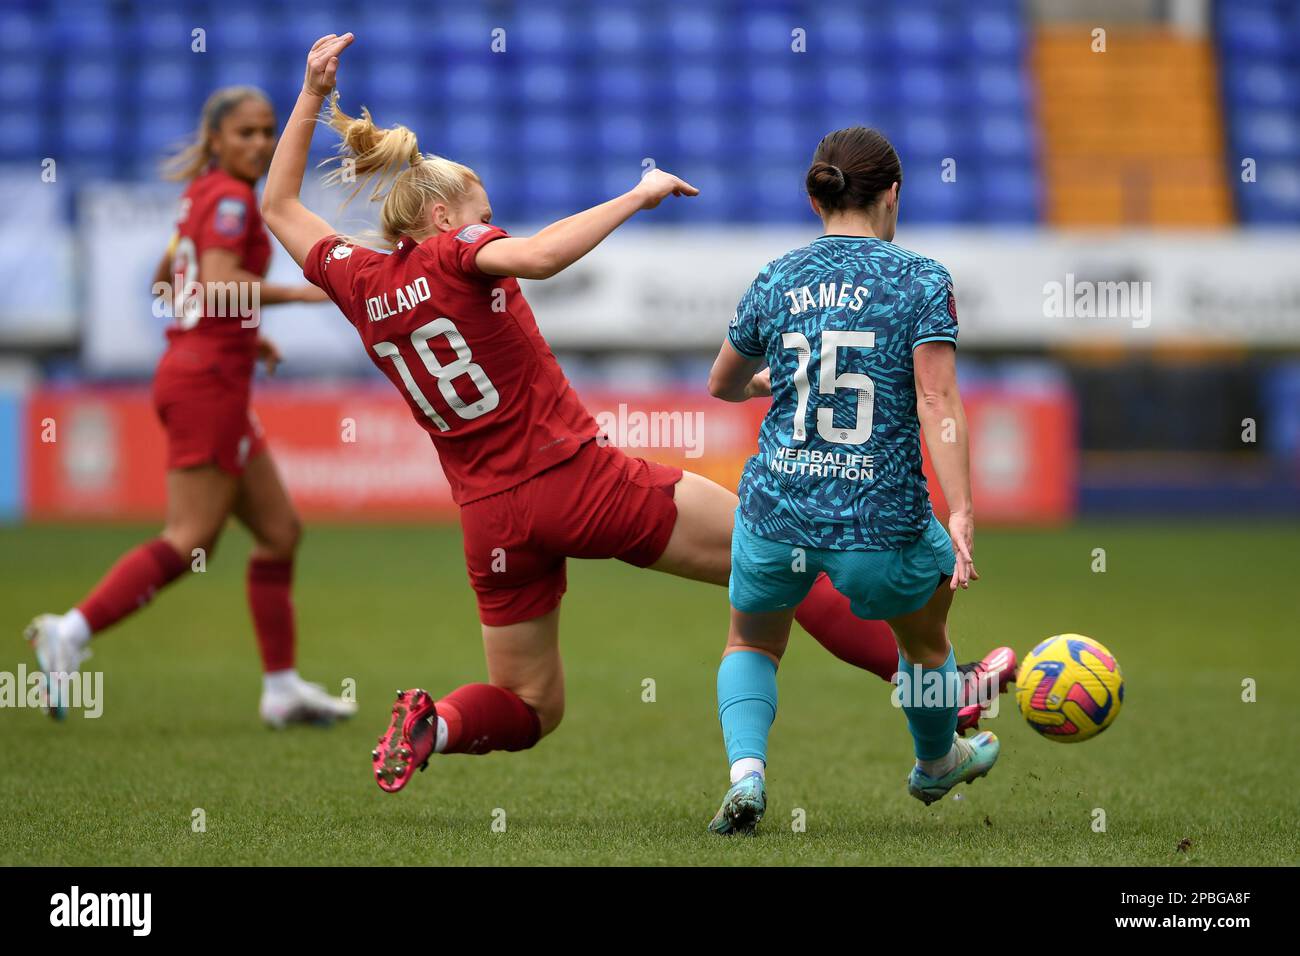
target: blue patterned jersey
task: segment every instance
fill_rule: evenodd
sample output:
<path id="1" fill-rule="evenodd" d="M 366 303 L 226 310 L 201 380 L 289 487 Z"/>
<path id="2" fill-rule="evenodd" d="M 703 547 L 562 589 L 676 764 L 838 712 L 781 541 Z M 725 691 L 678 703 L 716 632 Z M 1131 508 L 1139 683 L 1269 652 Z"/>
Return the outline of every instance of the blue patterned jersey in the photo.
<path id="1" fill-rule="evenodd" d="M 926 527 L 932 512 L 922 466 L 912 351 L 921 342 L 957 340 L 957 317 L 950 274 L 942 265 L 879 238 L 827 235 L 766 265 L 742 298 L 727 334 L 734 348 L 747 356 L 765 358 L 771 370 L 773 401 L 760 429 L 758 453 L 747 462 L 739 489 L 741 520 L 756 535 L 797 545 L 840 550 L 894 550 L 913 542 Z"/>

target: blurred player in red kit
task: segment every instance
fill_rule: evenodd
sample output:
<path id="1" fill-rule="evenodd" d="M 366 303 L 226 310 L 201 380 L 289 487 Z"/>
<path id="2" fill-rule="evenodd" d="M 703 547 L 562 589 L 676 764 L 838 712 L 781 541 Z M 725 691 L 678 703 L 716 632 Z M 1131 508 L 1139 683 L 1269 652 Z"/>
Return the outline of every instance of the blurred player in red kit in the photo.
<path id="1" fill-rule="evenodd" d="M 728 582 L 735 494 L 698 475 L 629 456 L 598 439 L 598 427 L 569 384 L 539 330 L 516 278 L 547 279 L 583 257 L 629 217 L 671 196 L 695 196 L 696 188 L 660 170 L 649 173 L 630 192 L 519 239 L 491 224 L 491 205 L 478 176 L 465 166 L 420 151 L 415 135 L 405 127 L 377 128 L 367 112 L 354 120 L 332 103 L 328 123 L 343 139 L 342 157 L 374 200 L 382 197 L 381 228 L 392 254 L 381 254 L 340 235 L 298 200 L 317 114 L 334 85 L 339 56 L 354 37 L 321 37 L 309 53 L 304 86 L 273 159 L 262 202 L 267 224 L 313 282 L 324 289 L 358 331 L 368 355 L 405 398 L 416 420 L 431 435 L 460 511 L 468 573 L 479 604 L 489 683 L 463 686 L 437 701 L 421 689 L 399 692 L 390 727 L 371 756 L 378 784 L 387 791 L 399 790 L 433 753 L 480 753 L 528 749 L 560 723 L 565 687 L 558 645 L 559 605 L 566 586 L 565 557 L 609 558 L 723 586 Z M 890 680 L 898 662 L 894 637 L 886 624 L 852 618 L 846 600 L 822 581 L 801 608 L 801 623 L 838 654 Z"/>
<path id="2" fill-rule="evenodd" d="M 272 251 L 254 191 L 273 154 L 277 123 L 267 95 L 250 86 L 219 89 L 205 102 L 195 140 L 166 164 L 167 178 L 189 183 L 180 201 L 175 235 L 155 274 L 154 294 L 170 302 L 173 320 L 153 384 L 154 405 L 167 437 L 167 513 L 162 535 L 127 552 L 80 603 L 63 615 L 40 614 L 25 631 L 45 675 L 48 711 L 62 718 L 65 708 L 58 676 L 78 670 L 91 638 L 145 605 L 157 591 L 185 573 L 198 558 L 209 559 L 228 517 L 233 514 L 255 537 L 247 574 L 247 596 L 265 670 L 260 715 L 272 727 L 294 722 L 325 722 L 353 714 L 356 706 L 300 679 L 295 668 L 295 627 L 290 584 L 301 527 L 249 404 L 254 367 L 260 357 L 271 374 L 281 358 L 272 343 L 258 334 L 260 305 L 324 301 L 314 286 L 285 286 L 263 282 Z"/>

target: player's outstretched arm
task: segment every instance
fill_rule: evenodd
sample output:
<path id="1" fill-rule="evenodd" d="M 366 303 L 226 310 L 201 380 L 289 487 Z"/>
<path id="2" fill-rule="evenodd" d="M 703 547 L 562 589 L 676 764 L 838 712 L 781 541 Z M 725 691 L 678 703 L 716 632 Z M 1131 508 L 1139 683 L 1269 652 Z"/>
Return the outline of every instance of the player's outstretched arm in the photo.
<path id="1" fill-rule="evenodd" d="M 261 204 L 261 211 L 267 226 L 300 266 L 315 243 L 335 232 L 327 222 L 306 208 L 299 198 L 316 120 L 325 98 L 334 88 L 340 54 L 355 39 L 352 33 L 340 36 L 331 34 L 317 40 L 309 52 L 303 86 L 273 156 Z"/>
<path id="2" fill-rule="evenodd" d="M 956 555 L 956 566 L 950 584 L 951 589 L 968 587 L 970 581 L 980 578 L 972 562 L 974 523 L 970 476 L 968 429 L 956 377 L 955 347 L 947 342 L 935 341 L 918 344 L 913 353 L 918 416 L 935 471 L 950 510 L 949 529 Z"/>
<path id="3" fill-rule="evenodd" d="M 620 196 L 552 224 L 530 237 L 498 239 L 483 246 L 477 254 L 475 261 L 478 268 L 487 274 L 532 279 L 544 279 L 553 276 L 586 255 L 620 225 L 640 210 L 655 208 L 667 195 L 698 196 L 699 189 L 675 176 L 656 169 L 644 176 L 637 186 Z"/>

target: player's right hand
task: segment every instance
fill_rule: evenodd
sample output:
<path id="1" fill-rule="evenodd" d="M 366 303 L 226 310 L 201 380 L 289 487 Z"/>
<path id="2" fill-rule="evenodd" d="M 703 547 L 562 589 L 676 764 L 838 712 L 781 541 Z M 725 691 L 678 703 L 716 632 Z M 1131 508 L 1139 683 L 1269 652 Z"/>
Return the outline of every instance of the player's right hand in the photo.
<path id="1" fill-rule="evenodd" d="M 699 194 L 698 188 L 671 174 L 659 169 L 653 169 L 644 175 L 634 191 L 641 200 L 640 209 L 654 209 L 667 195 L 684 196 L 695 196 Z"/>
<path id="2" fill-rule="evenodd" d="M 354 35 L 350 32 L 340 36 L 333 34 L 322 37 L 315 42 L 308 54 L 303 87 L 304 92 L 323 97 L 328 96 L 334 88 L 339 61 L 339 54 L 354 40 Z"/>
<path id="3" fill-rule="evenodd" d="M 973 515 L 969 512 L 953 512 L 949 518 L 949 532 L 953 545 L 956 559 L 954 571 L 950 581 L 950 589 L 954 591 L 959 587 L 967 590 L 970 582 L 980 579 L 973 563 L 973 545 L 974 523 Z"/>

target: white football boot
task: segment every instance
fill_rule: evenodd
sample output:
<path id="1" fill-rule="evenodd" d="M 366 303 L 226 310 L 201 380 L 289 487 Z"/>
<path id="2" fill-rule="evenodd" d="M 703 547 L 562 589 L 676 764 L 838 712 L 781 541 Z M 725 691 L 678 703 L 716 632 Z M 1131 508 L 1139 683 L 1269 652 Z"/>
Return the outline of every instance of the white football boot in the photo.
<path id="1" fill-rule="evenodd" d="M 307 682 L 295 676 L 285 687 L 264 687 L 259 709 L 262 720 L 270 727 L 280 730 L 292 723 L 331 724 L 336 720 L 349 718 L 356 713 L 356 703 L 340 697 L 331 696 L 322 685 Z"/>
<path id="2" fill-rule="evenodd" d="M 53 614 L 42 614 L 33 619 L 24 632 L 24 637 L 32 647 L 42 672 L 41 691 L 42 706 L 49 715 L 57 720 L 62 720 L 66 715 L 68 703 L 62 696 L 68 684 L 59 677 L 79 672 L 81 663 L 91 656 L 90 649 L 78 644 L 65 635 L 61 616 Z"/>

